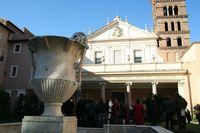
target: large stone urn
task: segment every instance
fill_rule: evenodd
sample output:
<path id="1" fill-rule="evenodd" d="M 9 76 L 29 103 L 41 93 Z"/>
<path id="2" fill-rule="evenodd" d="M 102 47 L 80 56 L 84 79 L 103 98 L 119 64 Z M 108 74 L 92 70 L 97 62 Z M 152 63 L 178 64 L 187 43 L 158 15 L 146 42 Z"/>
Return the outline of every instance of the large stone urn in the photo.
<path id="1" fill-rule="evenodd" d="M 32 88 L 40 100 L 44 102 L 45 108 L 42 116 L 27 116 L 23 119 L 22 128 L 22 132 L 55 132 L 72 133 L 77 131 L 76 124 L 76 117 L 64 117 L 61 112 L 61 107 L 62 103 L 68 100 L 73 94 L 76 90 L 79 84 L 76 80 L 76 71 L 79 70 L 80 72 L 82 62 L 85 52 L 88 47 L 87 45 L 86 36 L 82 33 L 76 33 L 70 38 L 54 36 L 42 36 L 36 37 L 32 39 L 28 42 L 28 46 L 32 54 L 33 67 L 32 76 L 31 81 L 30 79 L 30 84 Z"/>

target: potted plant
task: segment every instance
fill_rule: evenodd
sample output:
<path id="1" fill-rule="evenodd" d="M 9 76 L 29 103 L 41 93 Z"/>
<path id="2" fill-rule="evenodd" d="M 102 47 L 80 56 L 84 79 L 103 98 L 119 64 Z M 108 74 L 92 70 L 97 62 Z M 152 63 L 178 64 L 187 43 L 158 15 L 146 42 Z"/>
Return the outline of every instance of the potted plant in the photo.
<path id="1" fill-rule="evenodd" d="M 196 115 L 196 119 L 197 119 L 200 125 L 200 104 L 196 104 L 198 105 L 194 106 L 194 114 Z"/>

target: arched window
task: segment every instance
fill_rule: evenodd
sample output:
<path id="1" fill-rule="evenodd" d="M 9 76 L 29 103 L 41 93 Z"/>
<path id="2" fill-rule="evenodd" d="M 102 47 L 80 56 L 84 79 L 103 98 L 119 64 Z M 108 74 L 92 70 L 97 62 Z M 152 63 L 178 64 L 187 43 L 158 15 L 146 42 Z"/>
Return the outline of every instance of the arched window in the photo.
<path id="1" fill-rule="evenodd" d="M 181 31 L 181 23 L 179 22 L 177 22 L 178 31 Z"/>
<path id="2" fill-rule="evenodd" d="M 171 22 L 171 30 L 174 31 L 175 30 L 174 23 L 175 22 Z"/>
<path id="3" fill-rule="evenodd" d="M 174 14 L 177 15 L 178 15 L 178 6 L 175 6 L 174 9 Z"/>
<path id="4" fill-rule="evenodd" d="M 169 9 L 169 15 L 172 16 L 173 14 L 173 10 L 172 6 L 169 6 L 168 11 Z"/>
<path id="5" fill-rule="evenodd" d="M 170 47 L 171 45 L 171 40 L 172 39 L 168 38 L 166 40 L 167 47 Z"/>
<path id="6" fill-rule="evenodd" d="M 169 23 L 165 22 L 165 31 L 168 31 L 168 24 Z"/>
<path id="7" fill-rule="evenodd" d="M 163 15 L 166 16 L 167 16 L 167 7 L 163 7 Z"/>
<path id="8" fill-rule="evenodd" d="M 157 47 L 159 47 L 159 43 L 160 43 L 158 38 L 157 41 Z"/>
<path id="9" fill-rule="evenodd" d="M 182 40 L 179 36 L 177 39 L 177 42 L 178 46 L 182 46 Z"/>

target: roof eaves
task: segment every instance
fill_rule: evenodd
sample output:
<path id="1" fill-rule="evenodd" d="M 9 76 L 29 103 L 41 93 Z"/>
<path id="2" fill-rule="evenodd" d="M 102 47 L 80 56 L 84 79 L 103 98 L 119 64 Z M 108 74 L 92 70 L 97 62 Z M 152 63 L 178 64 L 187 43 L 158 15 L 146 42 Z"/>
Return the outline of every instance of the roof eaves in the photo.
<path id="1" fill-rule="evenodd" d="M 8 19 L 7 22 L 11 24 L 13 26 L 19 31 L 24 34 L 24 32 L 14 24 L 10 21 Z"/>
<path id="2" fill-rule="evenodd" d="M 16 33 L 15 32 L 3 24 L 1 22 L 0 25 L 12 33 Z"/>

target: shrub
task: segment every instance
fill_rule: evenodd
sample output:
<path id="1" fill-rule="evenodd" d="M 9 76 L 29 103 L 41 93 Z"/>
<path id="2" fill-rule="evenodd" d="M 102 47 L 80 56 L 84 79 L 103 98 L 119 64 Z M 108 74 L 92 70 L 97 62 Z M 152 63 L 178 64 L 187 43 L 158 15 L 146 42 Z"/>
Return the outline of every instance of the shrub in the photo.
<path id="1" fill-rule="evenodd" d="M 38 98 L 36 95 L 20 95 L 18 98 L 15 108 L 15 116 L 16 114 L 19 118 L 17 119 L 21 120 L 24 116 L 30 116 L 41 115 L 44 109 L 44 105 L 43 104 Z"/>
<path id="2" fill-rule="evenodd" d="M 194 114 L 200 114 L 200 104 L 198 104 L 194 106 Z"/>
<path id="3" fill-rule="evenodd" d="M 7 115 L 10 113 L 10 100 L 9 93 L 6 92 L 2 89 L 0 89 L 0 116 Z"/>

